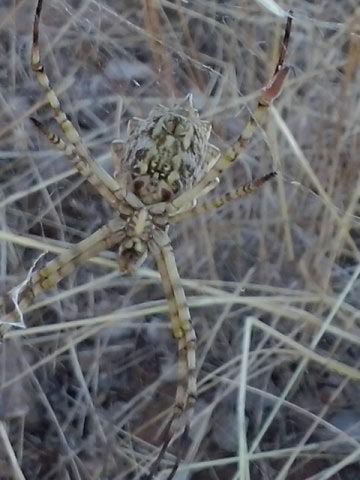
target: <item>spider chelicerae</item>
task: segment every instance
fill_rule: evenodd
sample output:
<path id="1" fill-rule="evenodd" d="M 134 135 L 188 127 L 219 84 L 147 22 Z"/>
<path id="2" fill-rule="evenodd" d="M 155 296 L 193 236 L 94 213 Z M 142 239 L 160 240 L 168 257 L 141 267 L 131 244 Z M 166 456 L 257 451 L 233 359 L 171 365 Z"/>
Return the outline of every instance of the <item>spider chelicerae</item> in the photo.
<path id="1" fill-rule="evenodd" d="M 278 59 L 273 76 L 261 92 L 255 112 L 250 118 L 244 130 L 232 146 L 222 152 L 209 143 L 211 124 L 201 120 L 190 95 L 173 107 L 159 106 L 153 109 L 145 120 L 133 120 L 129 125 L 127 142 L 114 141 L 111 148 L 115 169 L 113 177 L 96 163 L 83 143 L 77 130 L 61 108 L 59 100 L 51 85 L 47 74 L 41 62 L 39 46 L 39 28 L 42 0 L 38 0 L 34 19 L 31 64 L 39 84 L 43 87 L 54 118 L 62 132 L 64 140 L 35 118 L 30 119 L 57 149 L 63 151 L 77 170 L 113 208 L 114 218 L 90 236 L 51 261 L 44 267 L 32 273 L 17 294 L 15 307 L 4 313 L 1 326 L 3 336 L 11 326 L 19 324 L 19 320 L 36 296 L 55 287 L 58 282 L 82 264 L 103 251 L 112 248 L 118 248 L 119 271 L 130 274 L 143 263 L 150 252 L 155 259 L 167 300 L 172 332 L 178 344 L 178 382 L 173 413 L 166 427 L 162 447 L 145 477 L 150 480 L 159 470 L 163 456 L 175 432 L 180 432 L 181 446 L 178 450 L 175 463 L 168 477 L 173 478 L 184 452 L 193 410 L 197 395 L 196 374 L 196 336 L 191 321 L 189 310 L 178 272 L 168 232 L 170 225 L 221 207 L 230 202 L 250 194 L 276 175 L 275 171 L 202 205 L 197 205 L 197 199 L 215 187 L 222 172 L 233 165 L 247 145 L 257 127 L 262 122 L 271 102 L 279 95 L 290 68 L 284 64 L 291 28 L 291 13 L 288 17 Z"/>

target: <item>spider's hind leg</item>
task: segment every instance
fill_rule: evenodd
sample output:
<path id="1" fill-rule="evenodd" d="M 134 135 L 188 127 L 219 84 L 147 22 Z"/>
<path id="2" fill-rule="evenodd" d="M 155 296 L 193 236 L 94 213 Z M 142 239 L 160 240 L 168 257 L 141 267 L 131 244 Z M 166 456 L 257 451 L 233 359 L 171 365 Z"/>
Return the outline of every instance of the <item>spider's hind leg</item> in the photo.
<path id="1" fill-rule="evenodd" d="M 66 114 L 62 111 L 59 99 L 51 85 L 49 78 L 41 61 L 39 42 L 39 31 L 40 17 L 42 9 L 43 0 L 38 0 L 35 15 L 33 27 L 33 39 L 31 55 L 31 65 L 33 70 L 40 85 L 44 88 L 48 102 L 53 112 L 56 121 L 63 132 L 68 142 L 71 143 L 80 155 L 87 156 L 88 152 L 81 142 L 80 136 L 74 125 L 69 119 Z"/>
<path id="2" fill-rule="evenodd" d="M 204 177 L 190 190 L 183 193 L 173 200 L 172 207 L 174 211 L 180 208 L 185 204 L 189 204 L 194 199 L 198 198 L 203 190 L 208 187 L 215 178 L 220 177 L 225 170 L 231 167 L 240 156 L 248 145 L 259 125 L 262 125 L 271 104 L 280 94 L 288 74 L 290 67 L 284 64 L 285 57 L 287 53 L 291 30 L 292 20 L 292 12 L 289 12 L 283 39 L 280 46 L 280 50 L 273 76 L 261 91 L 255 111 L 250 117 L 243 131 L 231 146 L 225 150 Z"/>
<path id="3" fill-rule="evenodd" d="M 64 135 L 66 143 L 37 120 L 31 119 L 35 124 L 47 137 L 51 143 L 64 152 L 71 158 L 75 167 L 96 189 L 112 206 L 121 206 L 122 201 L 122 197 L 118 182 L 112 177 L 100 166 L 96 163 L 81 140 L 80 136 L 74 125 L 69 119 L 66 114 L 61 108 L 60 101 L 50 83 L 49 78 L 41 61 L 39 43 L 39 26 L 43 0 L 38 0 L 34 21 L 33 30 L 33 37 L 31 61 L 32 68 L 39 83 L 45 91 L 48 103 L 53 113 L 53 116 Z"/>

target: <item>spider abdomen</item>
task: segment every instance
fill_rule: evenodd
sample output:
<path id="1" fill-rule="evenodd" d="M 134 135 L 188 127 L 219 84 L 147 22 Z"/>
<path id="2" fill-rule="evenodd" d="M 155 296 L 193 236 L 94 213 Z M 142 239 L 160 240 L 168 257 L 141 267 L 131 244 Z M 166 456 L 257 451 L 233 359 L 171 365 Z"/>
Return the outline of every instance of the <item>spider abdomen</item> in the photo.
<path id="1" fill-rule="evenodd" d="M 131 129 L 125 152 L 123 168 L 127 170 L 128 174 L 127 190 L 133 192 L 147 205 L 170 200 L 190 188 L 203 176 L 206 168 L 211 127 L 209 123 L 201 120 L 198 113 L 193 107 L 190 100 L 173 108 L 160 106 L 153 109 L 146 120 L 141 120 Z"/>

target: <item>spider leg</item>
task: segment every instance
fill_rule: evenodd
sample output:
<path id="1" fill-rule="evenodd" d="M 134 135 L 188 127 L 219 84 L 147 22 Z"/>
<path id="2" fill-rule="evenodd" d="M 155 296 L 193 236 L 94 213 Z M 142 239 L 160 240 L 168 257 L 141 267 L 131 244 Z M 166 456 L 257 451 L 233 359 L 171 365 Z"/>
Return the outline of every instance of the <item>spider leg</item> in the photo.
<path id="1" fill-rule="evenodd" d="M 255 192 L 268 181 L 274 178 L 278 174 L 275 172 L 271 172 L 251 182 L 244 185 L 239 188 L 226 193 L 223 195 L 215 198 L 204 204 L 195 206 L 192 209 L 169 217 L 170 223 L 175 224 L 191 218 L 194 218 L 221 208 L 229 203 L 251 194 Z"/>
<path id="2" fill-rule="evenodd" d="M 100 194 L 111 205 L 125 214 L 130 214 L 131 210 L 124 205 L 115 194 L 113 189 L 110 189 L 107 185 L 107 173 L 100 166 L 95 173 L 89 166 L 85 159 L 79 155 L 74 145 L 65 143 L 58 135 L 53 132 L 45 125 L 35 118 L 31 117 L 29 118 L 39 130 L 48 140 L 55 147 L 66 155 L 70 159 L 77 170 Z M 119 189 L 119 185 L 117 185 L 117 189 Z M 104 178 L 104 173 L 106 174 Z"/>
<path id="3" fill-rule="evenodd" d="M 166 298 L 167 298 L 173 336 L 178 341 L 178 384 L 176 392 L 174 412 L 165 430 L 165 435 L 162 447 L 155 461 L 152 465 L 146 480 L 151 480 L 158 470 L 166 450 L 173 437 L 173 430 L 180 429 L 180 424 L 185 426 L 180 438 L 181 447 L 178 451 L 176 461 L 167 479 L 170 480 L 174 476 L 188 443 L 188 436 L 189 426 L 197 396 L 196 373 L 196 360 L 195 356 L 196 344 L 196 336 L 192 324 L 189 309 L 176 265 L 174 254 L 168 235 L 162 231 L 155 231 L 154 239 L 148 244 L 157 264 Z"/>
<path id="4" fill-rule="evenodd" d="M 281 43 L 279 56 L 274 73 L 267 85 L 263 88 L 254 113 L 249 119 L 242 133 L 234 143 L 220 155 L 218 159 L 200 182 L 190 190 L 183 193 L 173 200 L 171 205 L 174 211 L 180 208 L 185 204 L 190 204 L 192 200 L 198 198 L 202 191 L 218 177 L 228 168 L 232 166 L 247 146 L 258 126 L 262 124 L 269 108 L 272 103 L 280 94 L 290 68 L 284 64 L 285 57 L 287 52 L 291 29 L 292 19 L 292 12 L 289 12 L 283 39 Z"/>
<path id="5" fill-rule="evenodd" d="M 40 294 L 54 288 L 58 282 L 73 272 L 77 267 L 96 255 L 100 252 L 109 248 L 121 242 L 124 225 L 120 219 L 113 219 L 106 225 L 100 228 L 94 233 L 51 261 L 41 269 L 34 272 L 24 286 L 25 287 L 19 289 L 19 293 L 15 301 L 11 291 L 0 300 L 0 306 L 4 306 L 9 303 L 6 298 L 12 299 L 12 309 L 1 318 L 0 327 L 0 337 L 20 320 L 22 315 L 33 302 L 34 298 Z"/>
<path id="6" fill-rule="evenodd" d="M 80 135 L 73 124 L 62 110 L 59 100 L 50 83 L 49 78 L 41 61 L 39 43 L 39 26 L 43 0 L 38 0 L 34 19 L 33 32 L 33 37 L 31 61 L 32 69 L 35 74 L 38 81 L 45 91 L 49 106 L 50 106 L 55 120 L 64 134 L 67 141 L 72 146 L 72 151 L 70 156 L 74 159 L 76 153 L 78 160 L 73 162 L 78 171 L 82 175 L 94 185 L 101 195 L 104 195 L 105 190 L 109 190 L 106 194 L 108 197 L 112 195 L 111 203 L 114 204 L 115 199 L 119 205 L 119 199 L 122 200 L 121 190 L 117 181 L 95 162 L 86 148 L 81 141 Z M 54 145 L 58 138 L 36 120 L 32 120 L 38 127 L 49 139 Z M 95 177 L 99 178 L 95 185 L 94 181 Z M 102 182 L 102 187 L 99 186 Z"/>

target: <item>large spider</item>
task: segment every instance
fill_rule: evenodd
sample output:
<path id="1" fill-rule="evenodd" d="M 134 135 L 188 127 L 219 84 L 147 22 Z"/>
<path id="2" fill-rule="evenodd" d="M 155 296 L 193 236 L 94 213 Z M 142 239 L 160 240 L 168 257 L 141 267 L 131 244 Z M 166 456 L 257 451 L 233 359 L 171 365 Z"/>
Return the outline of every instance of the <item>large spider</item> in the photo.
<path id="1" fill-rule="evenodd" d="M 80 265 L 104 250 L 118 247 L 119 270 L 124 273 L 131 273 L 144 262 L 149 252 L 154 256 L 167 300 L 172 332 L 178 344 L 178 383 L 173 414 L 166 428 L 162 446 L 146 477 L 150 480 L 158 471 L 162 459 L 175 431 L 181 432 L 182 446 L 186 445 L 189 427 L 197 394 L 196 375 L 196 338 L 185 296 L 180 280 L 168 231 L 169 225 L 220 207 L 229 202 L 252 193 L 275 175 L 275 171 L 203 205 L 196 206 L 197 199 L 215 187 L 222 172 L 234 163 L 247 145 L 254 132 L 263 119 L 271 103 L 279 94 L 289 71 L 284 62 L 289 40 L 292 20 L 289 14 L 280 50 L 279 58 L 270 82 L 263 88 L 254 113 L 250 118 L 244 130 L 232 146 L 221 153 L 209 142 L 211 126 L 208 122 L 201 120 L 189 96 L 175 107 L 158 106 L 151 111 L 147 119 L 131 121 L 128 131 L 128 141 L 124 144 L 115 140 L 112 145 L 112 155 L 115 166 L 114 176 L 109 175 L 90 155 L 74 125 L 61 109 L 60 103 L 41 62 L 39 46 L 39 28 L 42 0 L 38 0 L 34 20 L 31 64 L 39 84 L 44 88 L 48 102 L 54 117 L 64 136 L 64 141 L 38 120 L 31 119 L 36 126 L 56 148 L 64 152 L 78 171 L 114 209 L 114 218 L 90 236 L 30 275 L 17 297 L 15 307 L 2 318 L 3 333 L 17 322 L 38 294 L 51 289 Z M 173 478 L 183 453 L 182 447 L 167 480 Z"/>

